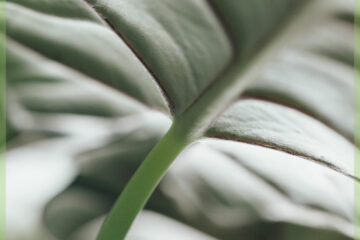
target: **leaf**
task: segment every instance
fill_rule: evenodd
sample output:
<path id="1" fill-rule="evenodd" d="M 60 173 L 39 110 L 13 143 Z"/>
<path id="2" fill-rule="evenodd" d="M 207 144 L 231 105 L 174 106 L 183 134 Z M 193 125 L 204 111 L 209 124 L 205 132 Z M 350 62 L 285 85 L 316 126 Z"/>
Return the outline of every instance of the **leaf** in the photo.
<path id="1" fill-rule="evenodd" d="M 181 114 L 214 79 L 231 59 L 231 46 L 220 24 L 205 1 L 154 1 L 150 2 L 142 0 L 130 1 L 101 1 L 89 1 L 106 19 L 123 40 L 128 44 L 147 67 L 162 88 L 169 101 L 171 107 L 176 114 Z"/>
<path id="2" fill-rule="evenodd" d="M 7 7 L 8 18 L 7 19 L 7 34 L 9 38 L 19 43 L 37 51 L 46 57 L 55 60 L 64 65 L 72 68 L 91 78 L 100 79 L 105 83 L 116 88 L 125 89 L 124 91 L 144 101 L 149 102 L 160 108 L 164 108 L 164 103 L 158 88 L 154 83 L 148 73 L 137 58 L 132 53 L 129 49 L 110 29 L 99 24 L 86 21 L 67 19 L 40 13 L 15 4 L 10 3 Z M 97 47 L 102 45 L 101 52 Z M 121 84 L 116 80 L 121 79 Z M 13 18 L 10 16 L 18 16 Z M 59 34 L 61 31 L 61 39 Z"/>
<path id="3" fill-rule="evenodd" d="M 317 121 L 297 111 L 271 103 L 257 100 L 247 100 L 236 103 L 219 118 L 209 130 L 208 135 L 211 137 L 221 138 L 250 143 L 272 148 L 309 159 L 326 165 L 346 175 L 352 176 L 353 164 L 353 150 L 354 146 L 343 137 Z"/>
<path id="4" fill-rule="evenodd" d="M 136 186 L 155 185 L 175 157 L 190 143 L 194 143 L 181 154 L 148 203 L 147 208 L 159 212 L 220 239 L 304 239 L 351 239 L 354 220 L 353 183 L 358 180 L 353 175 L 353 153 L 352 44 L 345 39 L 351 39 L 353 24 L 348 18 L 353 10 L 344 2 L 282 0 L 277 2 L 216 0 L 205 1 L 143 0 L 128 1 L 78 0 L 54 1 L 29 0 L 7 2 L 8 74 L 9 89 L 14 93 L 14 101 L 31 121 L 25 126 L 17 123 L 18 131 L 55 132 L 94 140 L 96 144 L 83 147 L 75 158 L 81 162 L 79 175 L 70 187 L 52 200 L 45 210 L 45 220 L 51 231 L 63 240 L 72 237 L 86 223 L 107 213 L 135 170 L 144 159 L 163 159 L 153 166 L 154 178 Z M 131 202 L 139 209 L 147 193 L 142 197 Z M 81 122 L 86 122 L 98 127 L 89 131 Z M 339 38 L 332 28 L 342 31 L 347 37 Z M 174 124 L 164 138 L 169 126 L 170 117 Z M 18 119 L 10 114 L 10 123 Z"/>
<path id="5" fill-rule="evenodd" d="M 353 128 L 353 112 L 354 104 L 351 96 L 353 95 L 353 70 L 344 64 L 339 64 L 339 58 L 333 59 L 316 54 L 310 54 L 304 51 L 300 51 L 303 46 L 300 46 L 294 49 L 290 49 L 274 62 L 268 70 L 244 92 L 243 98 L 253 98 L 278 103 L 300 111 L 313 117 L 322 122 L 352 141 L 354 133 Z M 341 23 L 343 29 L 349 30 L 352 26 L 349 24 Z M 341 49 L 345 46 L 339 44 L 334 48 Z M 353 38 L 350 33 L 346 38 Z"/>

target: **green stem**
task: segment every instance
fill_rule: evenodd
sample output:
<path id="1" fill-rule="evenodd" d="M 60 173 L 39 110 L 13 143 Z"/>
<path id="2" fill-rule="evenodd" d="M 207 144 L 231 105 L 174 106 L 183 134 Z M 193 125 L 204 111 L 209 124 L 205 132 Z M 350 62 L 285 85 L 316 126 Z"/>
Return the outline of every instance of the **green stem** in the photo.
<path id="1" fill-rule="evenodd" d="M 120 240 L 124 239 L 132 223 L 137 215 L 142 209 L 152 193 L 162 178 L 169 167 L 181 151 L 186 147 L 189 142 L 185 134 L 186 132 L 174 121 L 173 125 L 167 133 L 152 150 L 130 180 L 113 207 L 103 225 L 97 238 L 97 240 Z"/>

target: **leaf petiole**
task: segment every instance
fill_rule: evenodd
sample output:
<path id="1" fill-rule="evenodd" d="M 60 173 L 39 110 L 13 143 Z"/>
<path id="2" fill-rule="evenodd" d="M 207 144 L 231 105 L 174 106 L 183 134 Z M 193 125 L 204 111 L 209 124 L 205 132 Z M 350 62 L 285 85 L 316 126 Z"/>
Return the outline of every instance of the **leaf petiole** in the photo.
<path id="1" fill-rule="evenodd" d="M 175 120 L 167 133 L 158 143 L 148 155 L 141 165 L 132 177 L 114 205 L 100 230 L 97 240 L 120 240 L 124 239 L 132 223 L 138 214 L 142 209 L 169 167 L 179 154 L 191 141 L 186 135 L 187 134 Z"/>

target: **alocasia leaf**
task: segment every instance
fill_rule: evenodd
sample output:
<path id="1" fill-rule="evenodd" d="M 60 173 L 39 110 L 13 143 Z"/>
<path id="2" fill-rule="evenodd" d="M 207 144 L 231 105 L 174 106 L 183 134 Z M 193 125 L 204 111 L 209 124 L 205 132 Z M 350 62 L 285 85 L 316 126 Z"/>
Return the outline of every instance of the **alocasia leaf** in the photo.
<path id="1" fill-rule="evenodd" d="M 9 99 L 10 105 L 13 101 L 31 121 L 25 125 L 10 113 L 9 126 L 15 126 L 17 132 L 55 132 L 67 135 L 84 136 L 97 142 L 83 148 L 75 158 L 80 162 L 79 175 L 70 187 L 53 199 L 46 208 L 44 219 L 52 233 L 62 239 L 81 238 L 78 234 L 83 225 L 107 213 L 139 165 L 144 162 L 108 218 L 99 239 L 106 239 L 113 234 L 121 240 L 134 217 L 176 156 L 177 160 L 150 199 L 146 207 L 175 219 L 214 237 L 224 239 L 350 239 L 353 233 L 354 217 L 353 186 L 353 159 L 352 40 L 351 6 L 345 2 L 291 0 L 271 1 L 249 0 L 240 1 L 226 0 L 151 0 L 77 0 L 55 1 L 31 0 L 26 1 L 10 0 L 7 4 L 7 51 L 9 91 L 13 92 L 14 100 Z M 99 128 L 86 130 L 73 129 L 71 122 L 90 121 Z M 140 239 L 160 239 L 155 233 Z"/>

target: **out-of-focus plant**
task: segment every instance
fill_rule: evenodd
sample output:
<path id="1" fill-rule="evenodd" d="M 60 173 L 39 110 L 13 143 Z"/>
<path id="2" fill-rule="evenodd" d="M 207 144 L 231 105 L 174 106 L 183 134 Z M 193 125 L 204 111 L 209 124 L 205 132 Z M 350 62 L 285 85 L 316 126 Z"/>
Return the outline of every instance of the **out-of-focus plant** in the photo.
<path id="1" fill-rule="evenodd" d="M 352 36 L 354 27 L 351 2 L 331 0 L 206 0 L 68 0 L 58 1 L 36 0 L 8 0 L 7 6 L 8 147 L 13 148 L 26 143 L 68 136 L 79 172 L 74 182 L 47 205 L 43 219 L 53 235 L 61 239 L 91 239 L 98 235 L 97 240 L 124 239 L 135 218 L 147 203 L 146 209 L 136 221 L 129 234 L 129 239 L 293 239 L 317 239 L 336 240 L 353 238 L 354 219 L 360 215 L 354 212 L 353 183 L 358 180 L 353 175 L 353 100 L 353 60 Z M 108 213 L 105 223 L 102 216 Z M 177 162 L 169 169 L 175 158 Z"/>

